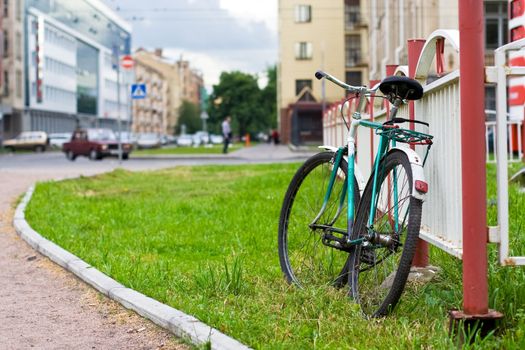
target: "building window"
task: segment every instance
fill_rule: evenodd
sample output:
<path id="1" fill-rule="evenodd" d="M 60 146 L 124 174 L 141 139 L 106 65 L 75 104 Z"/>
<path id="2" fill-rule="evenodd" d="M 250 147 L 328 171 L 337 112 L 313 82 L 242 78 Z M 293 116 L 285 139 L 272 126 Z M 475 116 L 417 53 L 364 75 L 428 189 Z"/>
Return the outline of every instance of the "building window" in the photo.
<path id="1" fill-rule="evenodd" d="M 17 70 L 16 73 L 16 85 L 15 90 L 16 88 L 16 94 L 17 98 L 21 98 L 22 96 L 22 72 L 19 70 Z"/>
<path id="2" fill-rule="evenodd" d="M 493 86 L 485 86 L 485 109 L 491 111 L 495 111 L 496 109 L 496 96 L 495 87 Z M 489 120 L 495 120 L 495 113 L 487 113 L 486 115 L 486 119 Z"/>
<path id="3" fill-rule="evenodd" d="M 16 43 L 15 41 L 16 49 L 16 57 L 19 62 L 22 58 L 22 37 L 20 32 L 17 32 L 16 35 Z"/>
<path id="4" fill-rule="evenodd" d="M 347 29 L 352 29 L 356 27 L 360 22 L 360 0 L 345 0 L 345 25 Z"/>
<path id="5" fill-rule="evenodd" d="M 359 71 L 348 71 L 350 72 L 346 72 L 346 83 L 355 86 L 362 86 L 362 73 Z"/>
<path id="6" fill-rule="evenodd" d="M 6 97 L 10 96 L 9 95 L 9 76 L 8 71 L 4 71 L 4 88 L 3 95 Z"/>
<path id="7" fill-rule="evenodd" d="M 8 51 L 9 47 L 9 43 L 8 38 L 9 37 L 8 32 L 4 32 L 4 36 L 3 51 L 3 55 L 6 59 L 7 58 L 9 53 Z"/>
<path id="8" fill-rule="evenodd" d="M 4 17 L 8 17 L 8 16 L 9 1 L 8 0 L 4 0 L 3 3 L 4 3 L 3 14 Z"/>
<path id="9" fill-rule="evenodd" d="M 17 1 L 15 2 L 16 4 L 16 18 L 17 20 L 21 20 L 22 11 L 22 7 L 21 5 L 22 1 Z"/>
<path id="10" fill-rule="evenodd" d="M 301 60 L 308 60 L 312 58 L 312 43 L 306 42 L 300 42 L 295 44 L 295 55 L 296 59 Z"/>
<path id="11" fill-rule="evenodd" d="M 508 35 L 507 2 L 485 2 L 484 6 L 485 8 L 485 45 L 486 49 L 495 49 L 503 45 L 508 42 Z"/>
<path id="12" fill-rule="evenodd" d="M 361 62 L 361 41 L 359 35 L 347 35 L 346 38 L 345 52 L 346 56 L 346 67 L 353 67 L 357 65 Z"/>
<path id="13" fill-rule="evenodd" d="M 311 5 L 296 5 L 295 8 L 295 22 L 298 23 L 306 23 L 311 22 Z"/>
<path id="14" fill-rule="evenodd" d="M 295 90 L 296 90 L 295 94 L 298 95 L 299 95 L 304 88 L 307 87 L 311 89 L 312 87 L 312 80 L 310 79 L 301 79 L 295 81 Z"/>
<path id="15" fill-rule="evenodd" d="M 312 21 L 312 6 L 308 5 L 295 5 L 295 23 L 307 23 Z"/>

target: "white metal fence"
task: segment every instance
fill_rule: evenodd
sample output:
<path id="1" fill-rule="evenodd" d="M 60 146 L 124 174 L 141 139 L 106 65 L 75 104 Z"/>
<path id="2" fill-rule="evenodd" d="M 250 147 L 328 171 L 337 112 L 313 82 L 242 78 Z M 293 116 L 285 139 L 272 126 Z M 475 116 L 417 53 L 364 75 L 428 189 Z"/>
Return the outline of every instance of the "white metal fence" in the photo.
<path id="1" fill-rule="evenodd" d="M 454 49 L 459 50 L 459 36 L 456 31 L 436 31 L 431 35 L 424 47 L 416 69 L 416 78 L 423 84 L 425 93 L 423 98 L 415 102 L 415 118 L 430 123 L 430 129 L 420 129 L 418 124 L 416 129 L 436 136 L 425 168 L 425 174 L 430 186 L 425 203 L 420 237 L 457 257 L 462 258 L 462 205 L 461 166 L 461 131 L 459 97 L 459 71 L 455 71 L 429 84 L 426 83 L 438 39 L 448 39 Z M 357 135 L 357 164 L 366 179 L 370 175 L 373 155 L 377 149 L 378 140 L 370 129 L 360 128 Z M 343 145 L 345 141 L 346 129 L 340 117 L 340 105 L 336 105 L 324 115 L 324 143 L 331 145 Z M 373 115 L 374 121 L 386 121 L 387 111 L 383 109 Z M 409 114 L 408 105 L 399 109 L 399 116 L 408 118 Z M 394 74 L 405 75 L 408 71 L 406 66 L 400 66 Z M 416 151 L 422 153 L 426 148 L 416 145 Z M 371 119 L 372 115 L 364 114 L 362 119 Z M 350 117 L 350 113 L 344 115 Z"/>
<path id="2" fill-rule="evenodd" d="M 422 226 L 420 237 L 457 257 L 462 258 L 463 249 L 462 234 L 462 202 L 463 190 L 462 185 L 461 132 L 459 70 L 454 71 L 428 84 L 426 83 L 431 65 L 436 55 L 436 40 L 446 40 L 455 52 L 459 53 L 459 35 L 457 31 L 447 30 L 437 30 L 427 39 L 416 67 L 415 77 L 424 86 L 424 95 L 422 99 L 415 102 L 415 118 L 429 123 L 431 127 L 427 131 L 434 136 L 434 142 L 425 167 L 425 175 L 430 187 L 423 208 Z M 509 257 L 508 197 L 507 170 L 508 162 L 516 162 L 523 159 L 523 121 L 509 121 L 507 117 L 507 80 L 509 76 L 525 75 L 525 67 L 507 67 L 507 52 L 525 47 L 525 39 L 502 46 L 496 52 L 496 67 L 486 67 L 486 82 L 497 84 L 497 111 L 485 111 L 489 115 L 496 114 L 496 121 L 486 123 L 487 162 L 497 162 L 498 174 L 498 227 L 489 228 L 489 241 L 500 244 L 500 263 L 504 265 L 525 264 L 525 257 Z M 324 144 L 339 146 L 345 144 L 346 128 L 340 116 L 341 108 L 346 118 L 350 118 L 354 103 L 340 104 L 331 108 L 324 116 Z M 357 164 L 366 179 L 370 174 L 378 142 L 370 129 L 360 128 L 357 135 Z M 387 111 L 377 103 L 371 103 L 380 111 L 375 114 L 362 114 L 363 119 L 373 119 L 378 122 L 386 120 Z M 407 66 L 400 66 L 396 71 L 396 75 L 406 75 L 408 71 Z M 408 117 L 408 109 L 405 105 L 398 113 L 404 117 Z M 424 148 L 416 149 L 422 156 Z"/>
<path id="3" fill-rule="evenodd" d="M 506 126 L 507 130 L 507 158 L 509 162 L 520 162 L 523 158 L 523 146 L 522 144 L 523 140 L 522 129 L 523 121 L 515 121 L 507 120 Z M 485 122 L 486 128 L 485 138 L 486 140 L 486 159 L 487 163 L 497 163 L 497 124 L 496 120 Z M 487 116 L 491 116 L 491 119 L 495 119 L 496 111 L 490 110 L 486 110 L 485 112 Z"/>

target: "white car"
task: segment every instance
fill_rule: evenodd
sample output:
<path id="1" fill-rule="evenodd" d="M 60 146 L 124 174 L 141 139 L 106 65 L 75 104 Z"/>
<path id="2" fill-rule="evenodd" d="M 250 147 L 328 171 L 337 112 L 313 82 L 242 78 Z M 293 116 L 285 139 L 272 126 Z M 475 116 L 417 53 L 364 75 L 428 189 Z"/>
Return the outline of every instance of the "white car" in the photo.
<path id="1" fill-rule="evenodd" d="M 209 133 L 206 131 L 197 131 L 194 136 L 194 144 L 197 145 L 208 144 L 210 141 Z"/>
<path id="2" fill-rule="evenodd" d="M 154 133 L 146 133 L 144 134 L 140 134 L 137 141 L 137 145 L 139 149 L 152 148 L 157 148 L 161 146 L 161 141 L 160 136 Z"/>
<path id="3" fill-rule="evenodd" d="M 224 139 L 222 135 L 219 135 L 213 134 L 211 135 L 210 136 L 210 140 L 212 144 L 222 144 L 224 141 Z"/>
<path id="4" fill-rule="evenodd" d="M 191 146 L 193 143 L 193 136 L 191 135 L 182 135 L 178 137 L 176 142 L 177 146 Z"/>
<path id="5" fill-rule="evenodd" d="M 57 149 L 62 149 L 63 144 L 71 140 L 72 133 L 52 133 L 48 135 L 50 148 L 51 147 Z"/>

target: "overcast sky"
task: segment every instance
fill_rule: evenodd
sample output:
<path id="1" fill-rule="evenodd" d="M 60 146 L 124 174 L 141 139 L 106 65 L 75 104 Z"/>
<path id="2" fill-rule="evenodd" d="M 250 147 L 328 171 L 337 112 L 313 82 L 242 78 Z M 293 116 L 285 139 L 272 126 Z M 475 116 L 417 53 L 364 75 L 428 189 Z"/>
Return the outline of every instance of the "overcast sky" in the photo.
<path id="1" fill-rule="evenodd" d="M 120 16 L 129 21 L 133 27 L 133 48 L 143 47 L 149 49 L 160 47 L 164 49 L 164 56 L 175 59 L 183 55 L 183 59 L 188 59 L 193 67 L 203 72 L 206 86 L 210 87 L 218 82 L 219 75 L 223 71 L 238 70 L 255 74 L 264 72 L 267 66 L 275 64 L 277 60 L 277 0 L 104 0 L 112 9 L 117 9 Z"/>

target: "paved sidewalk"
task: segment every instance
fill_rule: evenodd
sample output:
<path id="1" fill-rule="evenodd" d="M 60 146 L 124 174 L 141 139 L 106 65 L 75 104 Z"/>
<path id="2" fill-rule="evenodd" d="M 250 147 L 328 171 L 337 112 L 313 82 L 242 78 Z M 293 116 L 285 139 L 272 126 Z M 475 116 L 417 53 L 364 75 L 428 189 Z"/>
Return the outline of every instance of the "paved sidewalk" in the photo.
<path id="1" fill-rule="evenodd" d="M 320 151 L 316 150 L 300 151 L 293 151 L 286 145 L 260 144 L 252 147 L 245 147 L 235 152 L 229 153 L 229 155 L 241 158 L 247 160 L 260 160 L 264 159 L 269 161 L 298 160 L 305 159 Z"/>
<path id="2" fill-rule="evenodd" d="M 209 160 L 213 159 L 220 160 L 238 160 L 250 162 L 265 161 L 263 162 L 282 161 L 287 161 L 302 160 L 318 152 L 318 150 L 298 150 L 294 151 L 285 145 L 259 144 L 249 147 L 244 147 L 239 150 L 231 152 L 227 154 L 181 154 L 145 155 L 141 155 L 137 156 L 131 155 L 131 159 L 138 160 L 142 159 L 147 160 L 155 159 L 174 160 L 196 160 L 200 159 L 205 160 Z"/>
<path id="3" fill-rule="evenodd" d="M 53 177 L 52 173 L 30 174 L 0 172 L 0 284 L 0 337 L 2 349 L 161 349 L 188 349 L 186 345 L 179 344 L 172 335 L 101 295 L 59 267 L 37 253 L 17 236 L 11 224 L 13 211 L 12 204 L 16 197 L 27 189 L 35 181 Z"/>

